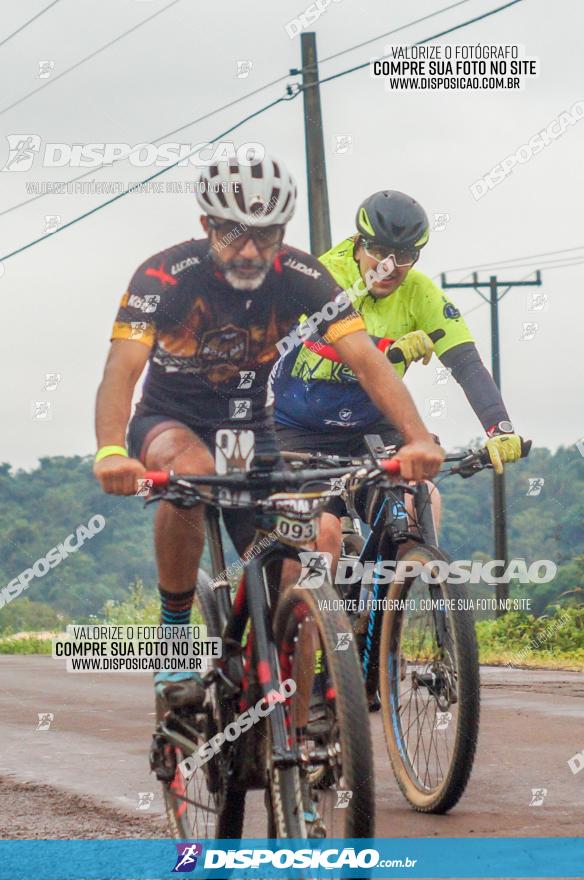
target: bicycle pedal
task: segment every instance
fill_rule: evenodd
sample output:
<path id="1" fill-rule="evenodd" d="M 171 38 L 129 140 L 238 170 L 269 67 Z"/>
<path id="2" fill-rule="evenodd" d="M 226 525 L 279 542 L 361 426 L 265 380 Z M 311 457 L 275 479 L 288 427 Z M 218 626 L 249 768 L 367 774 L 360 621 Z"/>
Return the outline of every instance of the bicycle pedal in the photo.
<path id="1" fill-rule="evenodd" d="M 163 735 L 156 733 L 153 734 L 149 756 L 150 770 L 155 774 L 158 781 L 165 783 L 171 783 L 175 775 L 177 766 L 174 749 Z"/>

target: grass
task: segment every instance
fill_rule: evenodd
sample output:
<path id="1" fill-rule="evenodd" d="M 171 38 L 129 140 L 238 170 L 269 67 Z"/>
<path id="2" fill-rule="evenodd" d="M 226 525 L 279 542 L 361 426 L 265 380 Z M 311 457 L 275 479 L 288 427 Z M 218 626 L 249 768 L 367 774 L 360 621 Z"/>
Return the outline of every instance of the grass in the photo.
<path id="1" fill-rule="evenodd" d="M 123 602 L 107 601 L 100 617 L 93 617 L 78 623 L 86 625 L 96 624 L 121 625 L 155 625 L 159 623 L 160 611 L 160 603 L 157 596 L 146 591 L 141 581 L 137 580 L 132 586 L 129 599 Z M 0 654 L 52 654 L 52 636 L 58 634 L 49 632 L 37 633 L 30 633 L 22 632 L 0 637 Z M 190 620 L 194 624 L 202 624 L 202 619 L 195 606 Z"/>
<path id="2" fill-rule="evenodd" d="M 44 636 L 40 637 L 33 634 L 16 634 L 16 636 L 7 637 L 0 639 L 0 655 L 27 654 L 52 654 L 52 644 L 51 637 Z"/>
<path id="3" fill-rule="evenodd" d="M 536 617 L 525 612 L 511 612 L 495 620 L 478 621 L 476 627 L 479 644 L 481 663 L 493 665 L 508 665 L 518 668 L 540 668 L 563 669 L 584 671 L 584 606 L 564 607 L 557 606 L 551 615 Z"/>
<path id="4" fill-rule="evenodd" d="M 495 620 L 480 620 L 476 622 L 481 664 L 508 666 L 516 668 L 542 668 L 584 671 L 584 605 L 569 607 L 556 607 L 551 615 L 536 617 L 526 612 L 511 612 Z M 159 601 L 156 595 L 145 590 L 140 580 L 132 585 L 130 597 L 123 603 L 107 602 L 100 617 L 83 622 L 117 625 L 138 624 L 157 624 L 159 620 Z M 51 654 L 51 632 L 38 633 L 19 633 L 0 638 L 0 654 Z M 195 606 L 192 617 L 192 623 L 203 623 Z"/>

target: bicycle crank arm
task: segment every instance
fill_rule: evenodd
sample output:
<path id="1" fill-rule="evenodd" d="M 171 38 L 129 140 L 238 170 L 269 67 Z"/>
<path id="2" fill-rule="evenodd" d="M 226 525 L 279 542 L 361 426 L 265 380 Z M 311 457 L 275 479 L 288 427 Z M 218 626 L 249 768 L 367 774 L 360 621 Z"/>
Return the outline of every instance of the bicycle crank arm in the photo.
<path id="1" fill-rule="evenodd" d="M 334 749 L 326 748 L 318 748 L 306 753 L 302 753 L 300 756 L 300 763 L 304 766 L 315 766 L 319 765 L 331 766 L 331 762 L 338 759 L 339 756 L 335 753 Z"/>
<path id="2" fill-rule="evenodd" d="M 274 748 L 273 753 L 273 766 L 279 769 L 285 769 L 297 766 L 302 762 L 299 754 L 297 751 L 281 751 L 278 749 Z"/>

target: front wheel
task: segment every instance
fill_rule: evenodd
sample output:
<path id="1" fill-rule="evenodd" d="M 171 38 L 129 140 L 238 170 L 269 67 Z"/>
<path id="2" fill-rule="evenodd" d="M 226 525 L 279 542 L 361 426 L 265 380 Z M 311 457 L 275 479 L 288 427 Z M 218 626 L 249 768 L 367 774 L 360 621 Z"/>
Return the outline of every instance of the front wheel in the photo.
<path id="1" fill-rule="evenodd" d="M 364 685 L 349 619 L 343 611 L 334 610 L 339 599 L 329 582 L 316 589 L 289 587 L 280 598 L 275 615 L 274 630 L 282 681 L 291 678 L 297 687 L 287 703 L 288 742 L 298 756 L 298 766 L 271 772 L 271 804 L 277 832 L 282 836 L 357 838 L 374 837 L 374 779 L 372 750 Z"/>
<path id="2" fill-rule="evenodd" d="M 437 548 L 422 544 L 409 550 L 401 557 L 395 579 L 387 593 L 388 604 L 383 616 L 380 650 L 380 689 L 384 729 L 392 767 L 401 791 L 413 808 L 420 812 L 445 813 L 455 805 L 463 794 L 472 770 L 478 735 L 480 707 L 480 686 L 478 652 L 473 616 L 467 590 L 459 584 L 449 583 L 447 569 L 450 560 Z"/>

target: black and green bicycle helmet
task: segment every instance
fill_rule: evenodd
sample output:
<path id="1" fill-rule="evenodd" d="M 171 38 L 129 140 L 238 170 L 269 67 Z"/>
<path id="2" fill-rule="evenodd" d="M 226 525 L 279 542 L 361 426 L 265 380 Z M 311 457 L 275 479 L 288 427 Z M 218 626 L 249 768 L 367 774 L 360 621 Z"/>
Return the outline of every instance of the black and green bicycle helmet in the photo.
<path id="1" fill-rule="evenodd" d="M 399 191 L 391 190 L 383 190 L 375 193 L 364 200 L 358 208 L 356 220 L 357 228 L 362 237 L 371 243 L 401 250 L 414 248 L 420 250 L 429 240 L 429 221 L 426 213 L 420 204 L 413 198 Z"/>

